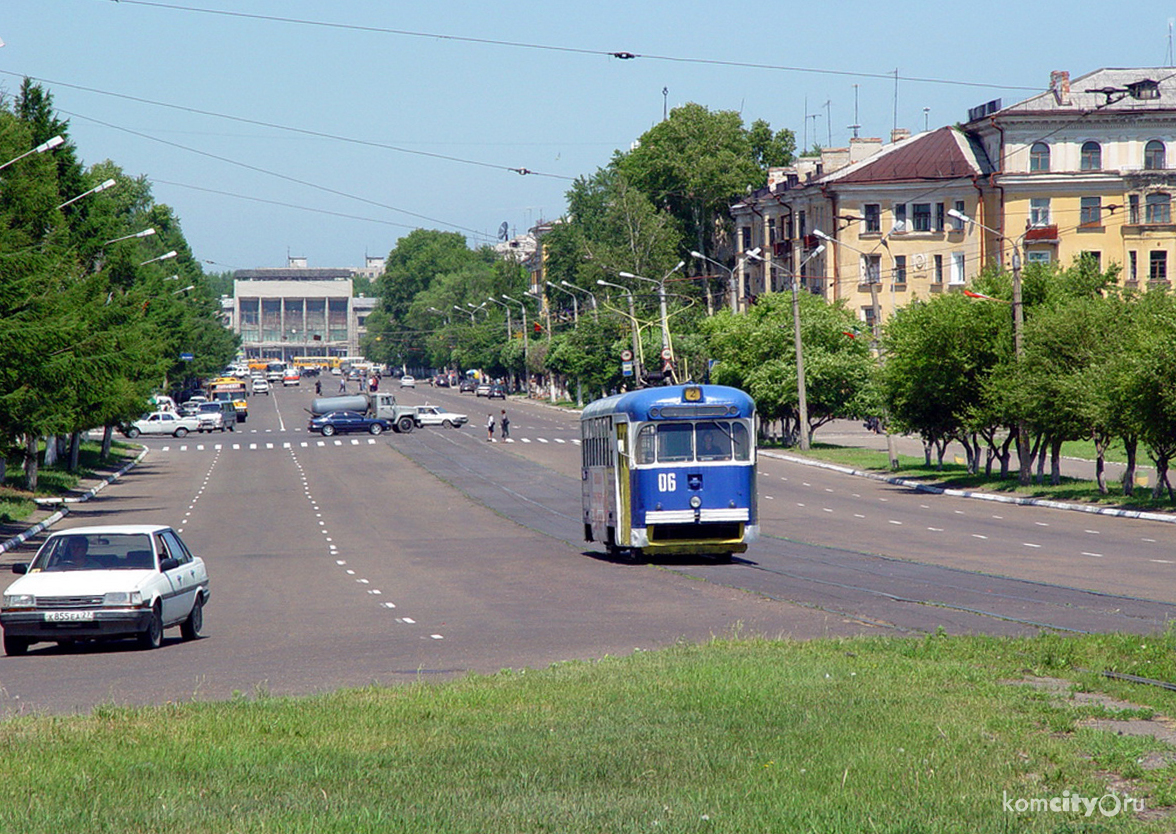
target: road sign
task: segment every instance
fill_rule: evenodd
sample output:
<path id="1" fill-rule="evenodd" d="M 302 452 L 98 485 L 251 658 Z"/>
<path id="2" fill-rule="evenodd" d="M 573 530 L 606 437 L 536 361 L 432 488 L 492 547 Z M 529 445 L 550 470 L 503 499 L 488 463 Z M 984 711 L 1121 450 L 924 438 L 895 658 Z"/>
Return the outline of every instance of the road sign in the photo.
<path id="1" fill-rule="evenodd" d="M 661 350 L 661 358 L 665 360 L 671 360 L 673 356 L 672 350 L 668 347 Z"/>
<path id="2" fill-rule="evenodd" d="M 630 362 L 633 358 L 633 353 L 630 349 L 626 349 L 621 351 L 621 357 L 622 361 L 626 362 Z"/>
<path id="3" fill-rule="evenodd" d="M 633 363 L 630 361 L 622 362 L 622 375 L 628 377 L 634 376 Z"/>
<path id="4" fill-rule="evenodd" d="M 195 356 L 191 353 L 186 352 L 180 354 L 181 361 L 193 361 Z"/>

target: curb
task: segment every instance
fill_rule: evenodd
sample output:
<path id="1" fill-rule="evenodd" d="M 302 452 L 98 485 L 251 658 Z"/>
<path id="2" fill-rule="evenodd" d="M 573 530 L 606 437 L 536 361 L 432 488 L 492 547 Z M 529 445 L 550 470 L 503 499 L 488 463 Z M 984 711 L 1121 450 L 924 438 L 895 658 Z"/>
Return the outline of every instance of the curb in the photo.
<path id="1" fill-rule="evenodd" d="M 1176 515 L 1061 502 L 1051 500 L 1002 495 L 966 490 L 951 489 L 931 486 L 907 479 L 887 476 L 830 463 L 771 452 L 759 451 L 758 456 L 766 457 L 870 479 L 931 494 L 939 494 L 1009 504 L 1044 507 L 1054 509 L 1176 524 Z"/>
<path id="2" fill-rule="evenodd" d="M 139 454 L 116 472 L 100 480 L 96 485 L 79 496 L 73 497 L 33 499 L 39 507 L 58 507 L 58 511 L 14 537 L 0 543 L 0 555 L 18 546 L 52 526 L 69 514 L 71 504 L 84 502 L 89 500 L 111 483 L 118 480 L 146 456 L 148 449 L 144 446 Z"/>

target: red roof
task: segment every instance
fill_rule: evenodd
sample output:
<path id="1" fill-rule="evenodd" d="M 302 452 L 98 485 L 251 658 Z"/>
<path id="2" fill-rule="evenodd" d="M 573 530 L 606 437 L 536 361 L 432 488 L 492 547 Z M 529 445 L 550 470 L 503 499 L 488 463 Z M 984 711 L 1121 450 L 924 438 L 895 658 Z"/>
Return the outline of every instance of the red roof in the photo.
<path id="1" fill-rule="evenodd" d="M 973 157 L 964 151 L 952 128 L 945 127 L 909 140 L 895 149 L 864 160 L 856 170 L 832 178 L 838 183 L 869 183 L 953 179 L 972 176 L 982 172 Z"/>

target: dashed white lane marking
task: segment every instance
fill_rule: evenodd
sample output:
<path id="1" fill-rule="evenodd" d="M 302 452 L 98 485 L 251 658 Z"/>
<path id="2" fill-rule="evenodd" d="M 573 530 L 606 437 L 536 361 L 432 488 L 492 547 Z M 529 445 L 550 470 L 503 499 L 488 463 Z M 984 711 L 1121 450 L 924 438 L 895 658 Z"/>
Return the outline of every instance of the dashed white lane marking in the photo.
<path id="1" fill-rule="evenodd" d="M 833 513 L 834 511 L 833 509 L 829 508 L 823 508 L 823 512 L 829 513 Z"/>
<path id="2" fill-rule="evenodd" d="M 1147 538 L 1143 538 L 1142 541 L 1148 543 L 1156 543 L 1156 539 Z"/>
<path id="3" fill-rule="evenodd" d="M 1173 564 L 1174 562 L 1169 560 L 1153 559 L 1148 560 L 1153 563 L 1166 564 Z"/>
<path id="4" fill-rule="evenodd" d="M 557 438 L 555 440 L 556 443 L 563 444 L 567 442 L 563 439 Z"/>
<path id="5" fill-rule="evenodd" d="M 1037 549 L 1042 547 L 1042 545 L 1038 544 L 1023 542 L 1023 546 Z"/>
<path id="6" fill-rule="evenodd" d="M 520 442 L 527 443 L 533 442 L 528 438 L 522 438 Z"/>
<path id="7" fill-rule="evenodd" d="M 902 522 L 901 521 L 893 520 L 888 520 L 888 523 L 894 525 L 901 526 Z"/>
<path id="8" fill-rule="evenodd" d="M 772 500 L 774 500 L 774 496 L 768 495 L 763 496 L 767 499 Z"/>
<path id="9" fill-rule="evenodd" d="M 549 442 L 547 439 L 540 437 L 541 438 L 537 438 L 538 442 L 543 443 L 545 444 Z"/>
<path id="10" fill-rule="evenodd" d="M 1100 531 L 1087 529 L 1088 530 L 1084 530 L 1085 533 L 1096 535 L 1101 535 Z"/>
<path id="11" fill-rule="evenodd" d="M 1050 526 L 1049 523 L 1037 521 L 1033 523 L 1037 526 L 1047 527 Z"/>
<path id="12" fill-rule="evenodd" d="M 972 537 L 984 540 L 987 540 L 988 538 L 987 536 L 979 534 L 972 534 Z"/>
<path id="13" fill-rule="evenodd" d="M 864 519 L 866 515 L 854 513 L 854 518 L 859 518 Z"/>
<path id="14" fill-rule="evenodd" d="M 944 532 L 944 528 L 927 527 L 928 532 L 929 531 L 936 532 Z"/>
<path id="15" fill-rule="evenodd" d="M 1082 552 L 1081 555 L 1093 557 L 1098 558 L 1103 558 L 1103 554 L 1090 552 Z"/>

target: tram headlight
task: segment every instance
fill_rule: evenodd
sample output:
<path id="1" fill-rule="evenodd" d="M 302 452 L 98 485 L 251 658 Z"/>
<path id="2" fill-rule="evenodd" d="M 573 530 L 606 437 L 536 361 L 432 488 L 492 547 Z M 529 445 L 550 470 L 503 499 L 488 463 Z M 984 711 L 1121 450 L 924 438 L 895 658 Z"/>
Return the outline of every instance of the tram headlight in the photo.
<path id="1" fill-rule="evenodd" d="M 700 508 L 702 501 L 701 496 L 695 495 L 690 498 L 689 503 L 691 508 L 696 510 Z"/>

